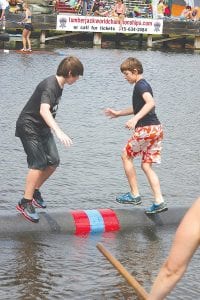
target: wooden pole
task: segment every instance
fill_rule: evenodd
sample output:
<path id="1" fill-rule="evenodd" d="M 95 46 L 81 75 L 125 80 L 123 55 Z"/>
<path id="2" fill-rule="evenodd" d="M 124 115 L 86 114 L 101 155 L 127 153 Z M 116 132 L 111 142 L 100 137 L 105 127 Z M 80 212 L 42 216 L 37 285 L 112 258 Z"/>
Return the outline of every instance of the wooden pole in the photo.
<path id="1" fill-rule="evenodd" d="M 109 261 L 118 271 L 128 282 L 134 289 L 140 300 L 146 300 L 148 295 L 144 288 L 140 285 L 138 281 L 129 273 L 117 259 L 113 256 L 111 254 L 101 243 L 98 243 L 96 247 L 98 248 L 98 249 Z"/>

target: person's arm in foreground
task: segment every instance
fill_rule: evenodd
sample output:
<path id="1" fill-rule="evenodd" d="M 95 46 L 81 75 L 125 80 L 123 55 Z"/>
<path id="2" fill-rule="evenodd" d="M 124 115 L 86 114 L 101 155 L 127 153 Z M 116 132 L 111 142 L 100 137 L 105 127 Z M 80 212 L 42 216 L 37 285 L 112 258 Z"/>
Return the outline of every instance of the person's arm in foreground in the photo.
<path id="1" fill-rule="evenodd" d="M 61 130 L 53 117 L 50 111 L 50 105 L 46 103 L 42 103 L 40 107 L 40 113 L 42 117 L 45 121 L 48 126 L 53 130 L 58 138 L 65 146 L 69 146 L 72 144 L 72 140 Z"/>
<path id="2" fill-rule="evenodd" d="M 177 283 L 181 278 L 186 270 L 189 263 L 194 253 L 198 247 L 200 243 L 200 199 L 199 197 L 185 215 L 178 228 L 176 232 L 175 236 L 168 258 L 164 264 L 161 268 L 159 273 L 153 285 L 150 293 L 147 300 L 160 300 L 164 299 L 170 293 Z"/>

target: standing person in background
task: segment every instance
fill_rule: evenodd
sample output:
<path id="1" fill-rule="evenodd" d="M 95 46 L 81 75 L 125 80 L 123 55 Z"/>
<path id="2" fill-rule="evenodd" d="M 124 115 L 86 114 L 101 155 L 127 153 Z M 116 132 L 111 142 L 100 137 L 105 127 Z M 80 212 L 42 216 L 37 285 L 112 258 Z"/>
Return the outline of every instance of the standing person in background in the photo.
<path id="1" fill-rule="evenodd" d="M 9 13 L 9 6 L 10 8 L 9 3 L 7 0 L 0 0 L 0 21 L 5 20 L 7 16 Z"/>
<path id="2" fill-rule="evenodd" d="M 161 157 L 161 142 L 163 138 L 163 131 L 162 126 L 155 112 L 155 103 L 151 86 L 149 84 L 142 76 L 143 70 L 141 62 L 135 58 L 130 57 L 123 62 L 120 67 L 121 71 L 124 75 L 125 79 L 131 84 L 135 84 L 132 99 L 132 106 L 122 110 L 114 110 L 108 107 L 105 111 L 106 115 L 112 118 L 116 118 L 122 116 L 135 115 L 125 123 L 125 127 L 132 131 L 132 135 L 124 149 L 122 155 L 123 166 L 130 186 L 130 192 L 117 196 L 116 201 L 125 204 L 132 204 L 136 205 L 141 204 L 141 198 L 138 187 L 135 168 L 134 169 L 133 160 L 136 156 L 141 155 L 142 157 L 142 162 L 141 166 L 147 178 L 153 192 L 154 198 L 155 199 L 152 205 L 144 211 L 148 214 L 152 214 L 168 210 L 162 195 L 160 187 L 159 179 L 152 167 L 152 163 L 160 163 Z"/>
<path id="3" fill-rule="evenodd" d="M 55 171 L 59 164 L 59 156 L 52 132 L 53 131 L 59 140 L 66 146 L 70 146 L 72 142 L 71 138 L 62 131 L 55 120 L 56 113 L 63 90 L 65 84 L 71 85 L 75 83 L 83 73 L 84 69 L 82 64 L 79 59 L 73 56 L 70 56 L 63 59 L 58 66 L 56 74 L 49 77 L 40 82 L 20 114 L 16 124 L 16 130 L 15 135 L 20 138 L 26 154 L 29 170 L 26 180 L 24 195 L 22 199 L 18 202 L 17 209 L 19 211 L 24 215 L 24 217 L 33 222 L 39 222 L 39 217 L 35 210 L 34 205 L 41 208 L 46 208 L 46 205 L 42 197 L 39 189 L 43 184 Z"/>
<path id="4" fill-rule="evenodd" d="M 177 229 L 174 240 L 167 259 L 163 265 L 153 285 L 147 300 L 162 300 L 166 298 L 173 289 L 184 274 L 192 257 L 197 249 L 200 245 L 200 197 L 199 197 L 185 215 Z"/>
<path id="5" fill-rule="evenodd" d="M 33 31 L 32 20 L 32 14 L 27 3 L 24 3 L 23 6 L 23 8 L 25 12 L 25 17 L 22 21 L 22 24 L 24 24 L 24 28 L 22 33 L 22 37 L 23 47 L 21 50 L 22 51 L 26 51 L 30 52 L 32 51 L 31 46 L 30 36 L 32 31 Z M 27 47 L 28 44 L 28 49 Z"/>

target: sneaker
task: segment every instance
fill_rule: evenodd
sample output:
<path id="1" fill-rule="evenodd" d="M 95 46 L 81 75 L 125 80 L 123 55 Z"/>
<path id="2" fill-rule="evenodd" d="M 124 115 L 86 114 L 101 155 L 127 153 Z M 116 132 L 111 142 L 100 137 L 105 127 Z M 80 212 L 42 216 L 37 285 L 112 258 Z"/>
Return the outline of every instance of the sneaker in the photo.
<path id="1" fill-rule="evenodd" d="M 133 204 L 137 205 L 141 204 L 141 196 L 138 196 L 134 197 L 129 191 L 128 193 L 121 195 L 117 196 L 116 199 L 117 202 L 125 204 Z"/>
<path id="2" fill-rule="evenodd" d="M 46 208 L 46 205 L 43 199 L 39 190 L 35 190 L 34 195 L 33 193 L 33 197 L 32 204 L 33 204 L 37 207 L 42 208 Z"/>
<path id="3" fill-rule="evenodd" d="M 35 209 L 32 204 L 32 201 L 28 201 L 24 199 L 22 199 L 18 202 L 18 206 L 17 204 L 16 209 L 22 213 L 26 219 L 27 219 L 35 223 L 39 222 L 39 217 L 35 210 Z"/>
<path id="4" fill-rule="evenodd" d="M 145 213 L 148 214 L 154 214 L 159 213 L 165 211 L 166 211 L 168 210 L 167 206 L 165 202 L 161 202 L 163 203 L 157 204 L 153 203 L 152 206 L 151 206 L 145 210 Z"/>
<path id="5" fill-rule="evenodd" d="M 32 52 L 32 50 L 33 49 L 29 48 L 25 51 L 30 52 Z"/>

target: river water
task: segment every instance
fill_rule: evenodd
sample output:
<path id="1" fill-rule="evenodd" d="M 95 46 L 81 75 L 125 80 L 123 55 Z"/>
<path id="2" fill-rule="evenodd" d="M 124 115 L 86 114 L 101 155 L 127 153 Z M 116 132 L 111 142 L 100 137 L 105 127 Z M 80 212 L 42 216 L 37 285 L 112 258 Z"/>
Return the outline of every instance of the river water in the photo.
<path id="1" fill-rule="evenodd" d="M 54 175 L 43 187 L 42 191 L 48 205 L 47 211 L 52 209 L 81 209 L 116 208 L 123 207 L 115 202 L 116 194 L 128 191 L 128 185 L 123 171 L 120 157 L 121 151 L 130 133 L 125 128 L 126 117 L 113 120 L 105 118 L 103 111 L 106 107 L 121 108 L 131 105 L 132 86 L 125 81 L 119 69 L 120 63 L 129 56 L 134 56 L 142 61 L 144 68 L 144 76 L 152 86 L 157 106 L 157 113 L 164 126 L 165 138 L 163 143 L 162 164 L 155 167 L 161 181 L 162 190 L 169 207 L 177 205 L 190 206 L 199 194 L 199 166 L 200 154 L 199 127 L 200 123 L 199 106 L 200 59 L 198 53 L 185 53 L 120 49 L 78 48 L 56 48 L 54 51 L 28 55 L 22 55 L 12 51 L 8 53 L 0 53 L 1 83 L 1 110 L 0 123 L 1 129 L 0 178 L 1 182 L 0 199 L 0 210 L 7 212 L 15 211 L 15 205 L 22 195 L 27 168 L 26 159 L 19 140 L 14 135 L 16 118 L 40 80 L 56 72 L 57 66 L 65 55 L 77 55 L 85 66 L 84 76 L 74 85 L 65 87 L 57 115 L 57 120 L 61 127 L 73 140 L 73 146 L 67 149 L 57 142 L 61 160 L 60 166 Z M 111 252 L 144 286 L 148 290 L 168 252 L 176 227 L 162 228 L 134 229 L 130 232 L 98 234 L 85 237 L 58 235 L 20 235 L 12 237 L 1 237 L 0 242 L 0 259 L 1 263 L 0 278 L 0 299 L 89 299 L 93 300 L 110 299 L 137 299 L 134 292 L 127 283 L 96 249 L 96 244 L 101 241 Z M 168 299 L 200 299 L 199 282 L 199 264 L 200 254 L 197 250 L 186 274 Z M 143 199 L 142 208 L 151 204 L 152 197 L 145 177 L 140 168 L 140 159 L 136 159 L 136 165 L 141 194 Z"/>

